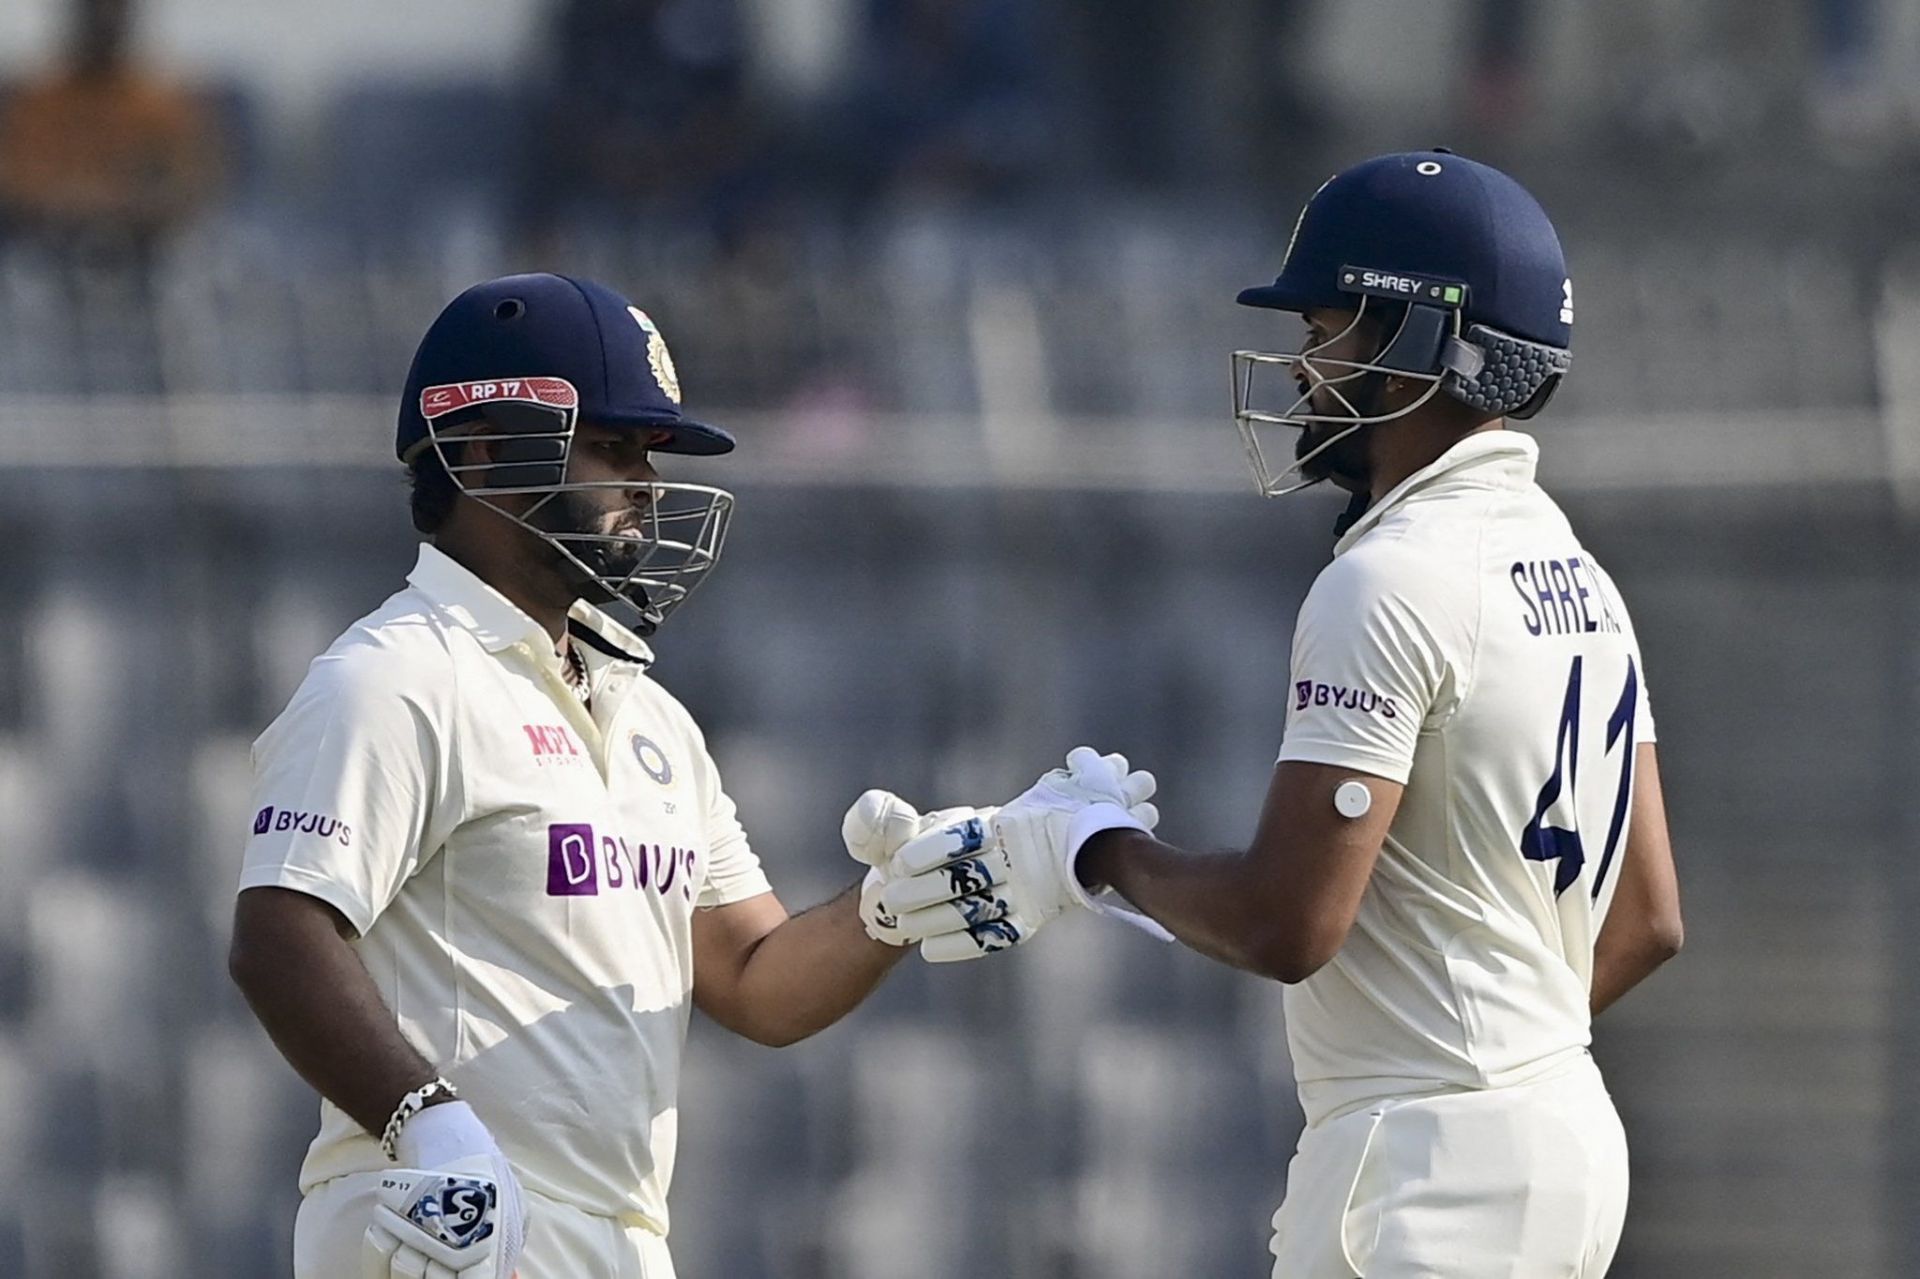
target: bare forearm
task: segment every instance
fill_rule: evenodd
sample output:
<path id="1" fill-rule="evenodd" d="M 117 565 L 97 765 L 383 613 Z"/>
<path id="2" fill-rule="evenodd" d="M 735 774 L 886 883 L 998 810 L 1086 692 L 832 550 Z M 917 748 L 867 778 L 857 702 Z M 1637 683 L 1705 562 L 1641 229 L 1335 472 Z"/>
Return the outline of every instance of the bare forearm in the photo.
<path id="1" fill-rule="evenodd" d="M 1265 976 L 1273 976 L 1270 951 L 1273 922 L 1256 903 L 1265 899 L 1259 890 L 1264 879 L 1252 865 L 1248 854 L 1240 852 L 1192 853 L 1167 845 L 1139 832 L 1115 830 L 1093 836 L 1081 852 L 1076 866 L 1081 880 L 1090 887 L 1107 884 L 1137 908 L 1173 933 L 1181 942 L 1215 960 Z"/>
<path id="2" fill-rule="evenodd" d="M 907 951 L 872 940 L 866 933 L 858 913 L 858 886 L 828 901 L 785 920 L 759 940 L 748 955 L 733 996 L 735 1029 L 762 1043 L 779 1046 L 802 1040 L 833 1024 L 864 1000 Z"/>
<path id="3" fill-rule="evenodd" d="M 436 1069 L 406 1040 L 351 944 L 334 928 L 332 911 L 312 899 L 287 901 L 301 896 L 285 889 L 247 889 L 237 906 L 234 941 L 229 960 L 230 973 L 281 1054 L 307 1082 L 371 1133 L 379 1135 L 402 1096 L 436 1076 Z"/>

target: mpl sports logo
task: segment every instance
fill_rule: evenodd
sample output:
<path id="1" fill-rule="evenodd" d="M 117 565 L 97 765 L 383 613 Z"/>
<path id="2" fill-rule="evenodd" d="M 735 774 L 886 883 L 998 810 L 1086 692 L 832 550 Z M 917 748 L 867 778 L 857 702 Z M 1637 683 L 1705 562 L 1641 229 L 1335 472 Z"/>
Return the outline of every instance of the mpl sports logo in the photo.
<path id="1" fill-rule="evenodd" d="M 1296 713 L 1312 707 L 1327 707 L 1375 715 L 1385 719 L 1397 719 L 1398 708 L 1393 698 L 1367 690 L 1350 688 L 1318 681 L 1304 680 L 1296 682 L 1294 709 Z"/>
<path id="2" fill-rule="evenodd" d="M 548 826 L 548 897 L 598 896 L 603 891 L 650 890 L 664 897 L 677 888 L 685 900 L 692 900 L 697 856 L 693 849 L 640 842 L 631 844 L 623 837 L 596 835 L 590 823 L 555 823 Z"/>
<path id="3" fill-rule="evenodd" d="M 585 757 L 564 725 L 542 725 L 529 723 L 521 726 L 530 744 L 533 758 L 540 765 L 576 763 Z"/>
<path id="4" fill-rule="evenodd" d="M 253 825 L 253 835 L 258 836 L 273 832 L 294 832 L 314 835 L 322 839 L 335 838 L 342 848 L 351 846 L 351 827 L 344 822 L 325 814 L 276 807 L 268 805 L 257 812 Z"/>

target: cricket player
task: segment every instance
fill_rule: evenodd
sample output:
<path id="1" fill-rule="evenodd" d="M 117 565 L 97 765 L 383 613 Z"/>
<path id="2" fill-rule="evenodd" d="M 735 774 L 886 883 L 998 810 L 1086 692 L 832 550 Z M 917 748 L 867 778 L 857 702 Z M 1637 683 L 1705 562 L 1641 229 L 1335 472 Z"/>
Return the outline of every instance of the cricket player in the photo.
<path id="1" fill-rule="evenodd" d="M 1591 1020 L 1680 949 L 1682 926 L 1642 657 L 1619 590 L 1535 479 L 1536 442 L 1505 424 L 1538 413 L 1569 366 L 1573 297 L 1558 237 L 1540 205 L 1508 175 L 1443 150 L 1376 157 L 1329 180 L 1304 207 L 1277 281 L 1241 293 L 1240 303 L 1296 313 L 1306 325 L 1298 354 L 1236 353 L 1236 415 L 1263 493 L 1276 495 L 1328 480 L 1352 495 L 1333 556 L 1300 608 L 1293 643 L 1289 710 L 1280 756 L 1250 848 L 1200 855 L 1118 828 L 1092 836 L 1078 853 L 1004 823 L 980 860 L 1014 945 L 1072 901 L 1055 886 L 1113 890 L 1197 951 L 1281 983 L 1305 1126 L 1273 1227 L 1274 1279 L 1540 1279 L 1604 1275 L 1618 1243 L 1628 1192 L 1622 1126 L 1588 1051 Z M 939 867 L 958 841 L 931 831 L 886 852 L 897 877 L 874 896 L 876 910 L 939 900 Z M 1291 465 L 1275 465 L 1267 436 L 1291 428 Z M 907 915 L 908 932 L 951 926 L 931 915 Z"/>
<path id="2" fill-rule="evenodd" d="M 653 320 L 602 285 L 542 273 L 492 280 L 460 294 L 430 327 L 414 360 L 399 415 L 397 454 L 412 469 L 414 522 L 429 538 L 405 587 L 335 641 L 255 747 L 254 817 L 235 913 L 230 970 L 277 1047 L 322 1096 L 320 1131 L 304 1162 L 294 1248 L 298 1279 L 671 1279 L 666 1196 L 677 1143 L 675 1102 L 690 1006 L 761 1044 L 792 1044 L 834 1022 L 860 1002 L 905 951 L 901 934 L 863 923 L 857 891 L 790 918 L 751 850 L 697 725 L 649 673 L 649 638 L 716 562 L 733 500 L 725 490 L 660 480 L 654 454 L 723 455 L 734 439 L 682 414 L 676 370 Z M 1034 846 L 1084 839 L 1104 821 L 1144 831 L 1152 826 L 1151 777 L 1090 752 L 1004 812 Z M 844 839 L 866 864 L 930 828 L 980 829 L 971 809 L 922 817 L 896 798 L 874 794 L 848 812 Z M 958 906 L 929 902 L 944 947 L 990 948 L 998 933 L 971 934 Z M 870 869 L 866 897 L 884 890 L 886 874 Z"/>

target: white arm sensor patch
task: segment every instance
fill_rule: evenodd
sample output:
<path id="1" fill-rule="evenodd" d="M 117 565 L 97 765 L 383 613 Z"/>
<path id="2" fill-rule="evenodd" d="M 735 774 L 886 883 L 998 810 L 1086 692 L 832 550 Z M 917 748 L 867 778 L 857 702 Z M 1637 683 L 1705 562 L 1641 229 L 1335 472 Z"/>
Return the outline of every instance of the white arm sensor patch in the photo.
<path id="1" fill-rule="evenodd" d="M 1334 807 L 1339 814 L 1349 819 L 1357 819 L 1363 816 L 1370 810 L 1372 803 L 1371 791 L 1361 781 L 1349 779 L 1338 785 L 1333 796 Z"/>

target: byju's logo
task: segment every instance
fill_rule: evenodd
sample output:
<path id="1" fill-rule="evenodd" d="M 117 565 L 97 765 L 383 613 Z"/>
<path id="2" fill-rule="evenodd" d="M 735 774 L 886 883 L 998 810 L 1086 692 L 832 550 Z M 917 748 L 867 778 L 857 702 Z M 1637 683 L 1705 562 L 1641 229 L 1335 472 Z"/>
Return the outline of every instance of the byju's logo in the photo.
<path id="1" fill-rule="evenodd" d="M 698 855 L 694 849 L 655 843 L 630 843 L 624 836 L 596 835 L 591 825 L 554 823 L 548 826 L 548 895 L 559 897 L 612 895 L 623 890 L 650 891 L 664 898 L 674 893 L 690 902 L 699 886 Z"/>
<path id="2" fill-rule="evenodd" d="M 1388 720 L 1398 718 L 1398 708 L 1393 698 L 1365 690 L 1355 689 L 1314 681 L 1296 681 L 1294 712 L 1304 711 L 1310 707 L 1329 707 L 1377 715 Z"/>
<path id="3" fill-rule="evenodd" d="M 265 806 L 257 813 L 253 825 L 253 834 L 257 836 L 271 832 L 294 832 L 335 839 L 343 847 L 349 847 L 351 842 L 351 828 L 343 821 L 320 813 Z"/>
<path id="4" fill-rule="evenodd" d="M 550 824 L 549 829 L 549 862 L 547 891 L 549 896 L 597 895 L 599 890 L 594 835 L 590 824 Z"/>

